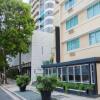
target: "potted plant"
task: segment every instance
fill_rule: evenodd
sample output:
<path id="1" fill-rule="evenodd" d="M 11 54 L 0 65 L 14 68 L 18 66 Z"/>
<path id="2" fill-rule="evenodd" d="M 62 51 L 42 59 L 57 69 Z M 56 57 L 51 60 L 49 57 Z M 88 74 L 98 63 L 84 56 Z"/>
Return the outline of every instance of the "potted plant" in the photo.
<path id="1" fill-rule="evenodd" d="M 88 95 L 92 95 L 94 89 L 94 85 L 90 84 L 86 86 L 86 92 Z"/>
<path id="2" fill-rule="evenodd" d="M 42 100 L 51 100 L 51 95 L 52 91 L 56 89 L 57 85 L 57 78 L 53 76 L 48 77 L 50 76 L 46 77 L 48 76 L 38 76 L 37 78 L 37 82 L 36 87 L 41 94 Z"/>
<path id="3" fill-rule="evenodd" d="M 18 75 L 16 79 L 16 82 L 19 87 L 21 92 L 22 92 L 26 91 L 26 87 L 29 83 L 30 81 L 30 77 L 29 76 L 25 74 L 26 75 Z"/>

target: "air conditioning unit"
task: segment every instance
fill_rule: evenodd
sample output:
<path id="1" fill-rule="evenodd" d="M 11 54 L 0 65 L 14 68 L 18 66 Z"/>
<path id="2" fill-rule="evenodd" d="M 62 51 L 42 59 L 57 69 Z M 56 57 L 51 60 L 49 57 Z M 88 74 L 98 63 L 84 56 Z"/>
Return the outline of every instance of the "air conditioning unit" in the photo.
<path id="1" fill-rule="evenodd" d="M 69 13 L 73 11 L 73 8 L 71 6 L 68 10 Z"/>
<path id="2" fill-rule="evenodd" d="M 72 34 L 74 31 L 74 29 L 71 29 L 67 32 L 70 34 Z"/>
<path id="3" fill-rule="evenodd" d="M 75 56 L 75 52 L 71 52 L 70 55 L 71 56 Z"/>

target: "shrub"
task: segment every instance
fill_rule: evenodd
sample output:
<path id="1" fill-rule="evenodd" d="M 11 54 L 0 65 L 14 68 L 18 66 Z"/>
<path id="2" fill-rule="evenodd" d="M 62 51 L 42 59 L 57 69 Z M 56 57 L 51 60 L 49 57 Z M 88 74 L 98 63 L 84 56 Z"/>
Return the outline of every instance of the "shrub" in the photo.
<path id="1" fill-rule="evenodd" d="M 26 75 L 18 75 L 16 79 L 16 82 L 19 87 L 27 86 L 28 85 L 30 81 L 30 77 L 29 76 L 25 74 Z"/>
<path id="2" fill-rule="evenodd" d="M 51 91 L 51 92 L 57 87 L 57 83 L 58 81 L 56 77 L 52 76 L 48 77 L 49 76 L 38 76 L 37 78 L 37 82 L 36 87 L 40 92 L 43 91 Z"/>

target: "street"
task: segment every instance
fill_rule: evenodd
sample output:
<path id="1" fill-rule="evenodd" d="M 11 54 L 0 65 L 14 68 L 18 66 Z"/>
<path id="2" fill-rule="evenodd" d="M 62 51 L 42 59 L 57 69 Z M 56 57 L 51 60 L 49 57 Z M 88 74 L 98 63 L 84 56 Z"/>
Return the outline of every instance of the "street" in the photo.
<path id="1" fill-rule="evenodd" d="M 13 100 L 11 97 L 0 88 L 0 100 Z"/>

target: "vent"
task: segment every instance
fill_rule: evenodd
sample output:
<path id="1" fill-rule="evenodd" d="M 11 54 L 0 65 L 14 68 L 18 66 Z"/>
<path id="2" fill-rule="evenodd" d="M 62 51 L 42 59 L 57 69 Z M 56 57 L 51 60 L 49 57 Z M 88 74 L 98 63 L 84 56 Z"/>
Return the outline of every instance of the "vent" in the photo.
<path id="1" fill-rule="evenodd" d="M 70 35 L 71 34 L 74 32 L 74 29 L 72 29 L 68 31 Z"/>
<path id="2" fill-rule="evenodd" d="M 71 56 L 75 56 L 75 52 L 71 52 L 70 55 Z"/>

